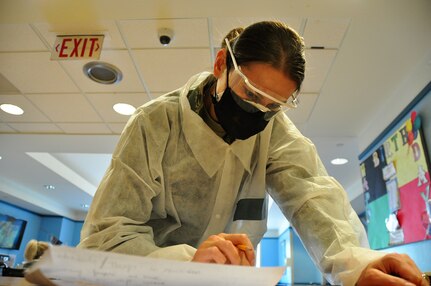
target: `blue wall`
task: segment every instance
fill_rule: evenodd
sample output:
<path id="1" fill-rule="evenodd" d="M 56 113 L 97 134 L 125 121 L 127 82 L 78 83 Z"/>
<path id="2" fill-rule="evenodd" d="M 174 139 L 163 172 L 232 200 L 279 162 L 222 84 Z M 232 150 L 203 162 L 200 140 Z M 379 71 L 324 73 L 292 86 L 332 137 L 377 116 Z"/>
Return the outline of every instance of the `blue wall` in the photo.
<path id="1" fill-rule="evenodd" d="M 279 264 L 279 253 L 278 249 L 279 245 L 279 239 L 277 238 L 265 238 L 260 242 L 261 259 L 260 263 L 262 267 L 265 267 L 278 266 L 282 264 Z"/>
<path id="2" fill-rule="evenodd" d="M 17 207 L 7 203 L 0 201 L 0 213 L 8 215 L 18 219 L 22 219 L 27 221 L 27 225 L 24 234 L 19 250 L 0 249 L 0 254 L 15 255 L 16 257 L 15 262 L 15 266 L 24 262 L 24 251 L 27 244 L 31 239 L 34 239 L 42 241 L 50 241 L 51 236 L 55 236 L 62 241 L 64 245 L 72 246 L 76 246 L 79 241 L 80 232 L 83 224 L 81 221 L 76 222 L 62 217 L 43 216 Z"/>
<path id="3" fill-rule="evenodd" d="M 295 250 L 292 244 L 292 233 L 291 228 L 288 228 L 287 230 L 282 233 L 279 237 L 278 252 L 279 253 L 278 262 L 280 266 L 286 266 L 286 269 L 281 279 L 280 278 L 280 282 L 285 283 L 293 283 L 294 281 L 293 277 L 292 276 L 292 265 L 291 267 L 292 259 L 292 251 L 295 252 Z"/>
<path id="4" fill-rule="evenodd" d="M 304 247 L 299 237 L 295 231 L 291 230 L 293 233 L 292 240 L 294 252 L 293 266 L 294 272 L 294 282 L 297 283 L 309 284 L 314 283 L 321 284 L 322 280 L 322 275 L 311 259 L 308 253 Z"/>
<path id="5" fill-rule="evenodd" d="M 59 238 L 63 243 L 63 244 L 71 246 L 71 245 L 75 246 L 77 245 L 73 244 L 74 235 L 75 227 L 75 222 L 66 218 L 62 218 L 61 231 Z"/>
<path id="6" fill-rule="evenodd" d="M 42 241 L 50 241 L 51 237 L 52 236 L 56 236 L 59 240 L 59 234 L 61 233 L 62 219 L 61 217 L 42 216 L 41 219 L 42 217 L 41 225 L 39 230 L 39 234 L 35 239 Z"/>

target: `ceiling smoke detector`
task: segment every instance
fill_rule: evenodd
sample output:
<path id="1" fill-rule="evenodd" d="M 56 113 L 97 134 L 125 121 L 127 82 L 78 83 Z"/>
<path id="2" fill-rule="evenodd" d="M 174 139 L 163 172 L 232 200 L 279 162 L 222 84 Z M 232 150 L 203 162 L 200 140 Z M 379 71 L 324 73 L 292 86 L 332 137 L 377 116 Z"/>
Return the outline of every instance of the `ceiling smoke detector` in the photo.
<path id="1" fill-rule="evenodd" d="M 98 62 L 94 61 L 88 63 L 84 65 L 83 70 L 84 74 L 92 80 L 98 83 L 105 84 L 115 84 L 119 83 L 122 79 L 122 72 L 115 66 L 111 64 L 104 62 Z"/>

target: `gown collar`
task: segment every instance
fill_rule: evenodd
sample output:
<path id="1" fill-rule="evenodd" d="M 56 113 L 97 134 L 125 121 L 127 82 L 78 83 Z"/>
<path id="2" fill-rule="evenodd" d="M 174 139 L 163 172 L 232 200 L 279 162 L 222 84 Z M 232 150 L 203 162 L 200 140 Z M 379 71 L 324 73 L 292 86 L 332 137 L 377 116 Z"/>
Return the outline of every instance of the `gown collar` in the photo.
<path id="1" fill-rule="evenodd" d="M 245 140 L 236 140 L 231 144 L 227 143 L 212 130 L 196 112 L 192 110 L 187 96 L 189 92 L 197 88 L 211 73 L 205 72 L 193 76 L 182 89 L 180 95 L 181 117 L 183 125 L 183 131 L 187 142 L 197 160 L 208 175 L 212 177 L 222 166 L 225 160 L 226 153 L 229 152 L 238 158 L 246 171 L 250 173 L 251 160 L 256 141 L 257 134 Z"/>

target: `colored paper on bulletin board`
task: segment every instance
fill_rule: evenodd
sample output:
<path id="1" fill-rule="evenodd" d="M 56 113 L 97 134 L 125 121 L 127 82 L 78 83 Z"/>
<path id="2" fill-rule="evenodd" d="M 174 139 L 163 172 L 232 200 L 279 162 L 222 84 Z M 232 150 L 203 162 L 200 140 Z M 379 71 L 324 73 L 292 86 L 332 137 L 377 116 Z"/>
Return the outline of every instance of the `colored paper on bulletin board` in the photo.
<path id="1" fill-rule="evenodd" d="M 368 207 L 371 214 L 370 219 L 367 225 L 367 231 L 369 239 L 370 246 L 374 249 L 386 248 L 389 244 L 389 237 L 387 234 L 385 223 L 385 219 L 389 211 L 388 204 L 388 198 L 386 194 L 370 203 Z"/>
<path id="2" fill-rule="evenodd" d="M 431 239 L 431 202 L 429 157 L 426 149 L 421 127 L 420 118 L 413 112 L 411 117 L 406 121 L 380 146 L 367 158 L 361 164 L 361 170 L 365 201 L 367 229 L 371 248 L 379 249 L 394 245 L 409 243 L 427 239 Z"/>

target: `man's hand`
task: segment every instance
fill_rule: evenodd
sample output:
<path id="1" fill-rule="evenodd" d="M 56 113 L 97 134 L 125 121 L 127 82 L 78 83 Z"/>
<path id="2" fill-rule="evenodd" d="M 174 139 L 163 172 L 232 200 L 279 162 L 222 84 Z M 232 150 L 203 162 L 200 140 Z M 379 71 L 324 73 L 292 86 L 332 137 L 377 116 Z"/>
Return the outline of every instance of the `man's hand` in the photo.
<path id="1" fill-rule="evenodd" d="M 194 262 L 202 262 L 222 264 L 244 265 L 251 266 L 255 266 L 255 255 L 252 243 L 245 234 L 228 234 L 223 233 L 216 235 L 212 235 L 199 246 L 192 260 Z"/>
<path id="2" fill-rule="evenodd" d="M 362 272 L 355 286 L 396 286 L 400 285 L 407 286 L 429 286 L 426 280 L 420 275 L 422 274 L 412 259 L 408 256 L 404 254 L 396 254 L 395 253 L 386 255 L 381 258 L 370 263 Z"/>

